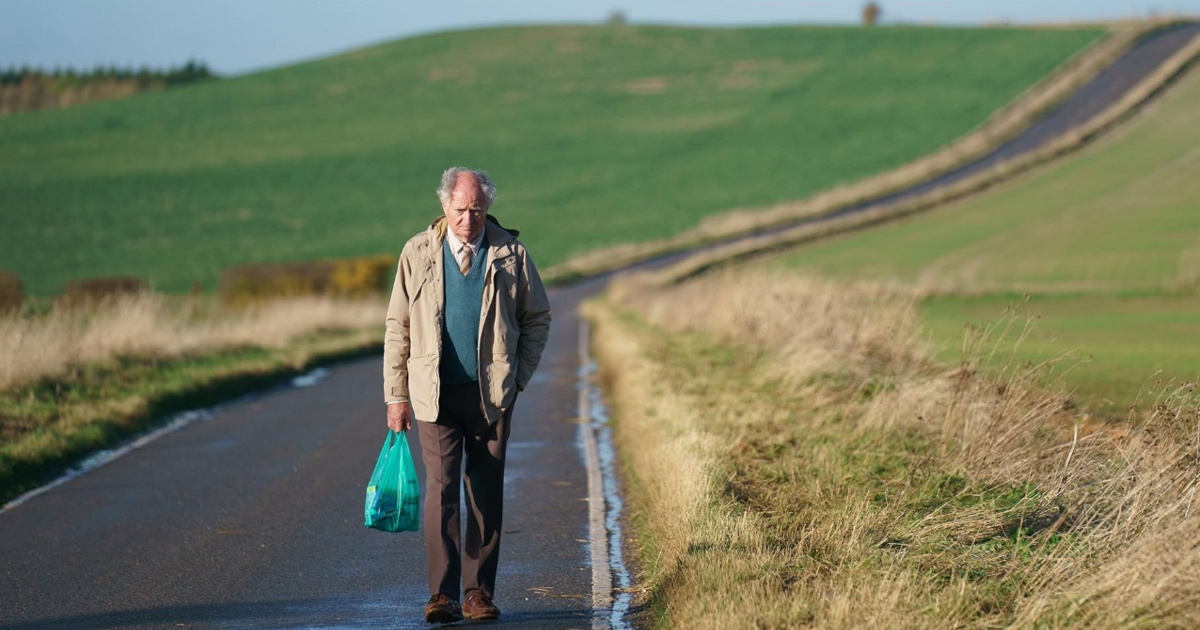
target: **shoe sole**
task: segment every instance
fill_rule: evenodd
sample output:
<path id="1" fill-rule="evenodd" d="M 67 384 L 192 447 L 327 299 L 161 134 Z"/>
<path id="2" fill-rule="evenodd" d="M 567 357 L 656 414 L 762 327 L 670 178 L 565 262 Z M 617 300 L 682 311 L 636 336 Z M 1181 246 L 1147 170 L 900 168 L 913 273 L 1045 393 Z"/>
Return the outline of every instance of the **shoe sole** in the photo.
<path id="1" fill-rule="evenodd" d="M 439 611 L 426 616 L 425 619 L 427 623 L 450 623 L 464 619 L 461 615 L 455 615 L 452 613 L 444 611 Z"/>
<path id="2" fill-rule="evenodd" d="M 465 618 L 474 621 L 489 620 L 493 620 L 498 619 L 500 615 L 498 613 L 494 614 L 490 613 L 482 613 L 484 614 L 472 615 L 468 615 L 464 614 Z"/>

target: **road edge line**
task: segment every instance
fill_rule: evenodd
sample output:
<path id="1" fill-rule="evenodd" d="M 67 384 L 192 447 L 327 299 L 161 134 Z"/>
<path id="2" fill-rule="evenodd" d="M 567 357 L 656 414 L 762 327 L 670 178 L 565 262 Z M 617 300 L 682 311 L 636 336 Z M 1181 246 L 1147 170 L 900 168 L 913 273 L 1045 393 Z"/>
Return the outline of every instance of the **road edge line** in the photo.
<path id="1" fill-rule="evenodd" d="M 278 385 L 251 392 L 205 407 L 181 411 L 167 416 L 165 421 L 156 421 L 155 426 L 114 447 L 98 450 L 83 458 L 49 481 L 25 492 L 0 505 L 0 515 L 16 508 L 30 500 L 94 471 L 169 434 L 173 433 L 197 421 L 206 421 L 213 418 L 228 406 L 254 399 L 279 387 L 302 388 L 311 386 L 324 378 L 328 373 L 328 368 L 317 366 L 299 375 L 290 378 L 286 385 Z"/>
<path id="2" fill-rule="evenodd" d="M 589 351 L 589 327 L 586 320 L 581 319 L 578 338 L 579 366 L 577 389 L 578 393 L 578 428 L 583 447 L 588 489 L 587 498 L 588 505 L 589 551 L 592 573 L 592 629 L 597 630 L 610 628 L 609 613 L 613 605 L 612 588 L 613 584 L 607 542 L 606 509 L 598 446 L 591 417 L 590 378 L 593 366 Z"/>

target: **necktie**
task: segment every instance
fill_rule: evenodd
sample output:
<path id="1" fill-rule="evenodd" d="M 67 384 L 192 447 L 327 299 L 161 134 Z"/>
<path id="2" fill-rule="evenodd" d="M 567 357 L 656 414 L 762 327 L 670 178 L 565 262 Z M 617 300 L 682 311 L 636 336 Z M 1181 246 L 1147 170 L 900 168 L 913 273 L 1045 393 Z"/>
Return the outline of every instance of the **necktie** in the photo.
<path id="1" fill-rule="evenodd" d="M 473 253 L 470 247 L 465 244 L 461 246 L 460 253 L 459 267 L 460 271 L 463 275 L 467 275 L 471 267 L 472 263 Z"/>

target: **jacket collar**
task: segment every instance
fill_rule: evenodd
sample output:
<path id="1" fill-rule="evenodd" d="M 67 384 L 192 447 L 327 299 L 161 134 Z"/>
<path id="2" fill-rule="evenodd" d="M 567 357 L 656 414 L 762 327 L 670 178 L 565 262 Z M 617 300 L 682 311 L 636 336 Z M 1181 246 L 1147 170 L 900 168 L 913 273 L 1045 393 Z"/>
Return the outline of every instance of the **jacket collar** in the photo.
<path id="1" fill-rule="evenodd" d="M 503 227 L 499 223 L 490 213 L 486 218 L 485 223 L 485 230 L 489 245 L 496 247 L 507 244 L 515 239 L 519 232 L 518 230 L 511 230 Z"/>

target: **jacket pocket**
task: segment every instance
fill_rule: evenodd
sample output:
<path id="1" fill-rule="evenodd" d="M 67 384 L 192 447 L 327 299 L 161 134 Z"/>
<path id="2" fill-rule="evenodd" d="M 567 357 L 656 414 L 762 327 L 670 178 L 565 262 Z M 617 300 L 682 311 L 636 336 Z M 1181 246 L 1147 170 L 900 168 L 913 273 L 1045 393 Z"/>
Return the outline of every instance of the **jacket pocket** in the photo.
<path id="1" fill-rule="evenodd" d="M 437 297 L 432 293 L 431 282 L 427 279 L 422 279 L 416 291 L 412 296 L 410 305 L 409 334 L 412 356 L 421 357 L 436 353 L 440 332 L 441 325 L 434 301 Z"/>
<path id="2" fill-rule="evenodd" d="M 411 296 L 409 299 L 410 306 L 416 303 L 422 294 L 422 290 L 428 283 L 429 285 L 428 277 L 422 277 L 419 282 L 419 283 L 415 289 L 411 291 Z"/>
<path id="3" fill-rule="evenodd" d="M 512 403 L 516 393 L 515 379 L 516 375 L 515 355 L 507 353 L 495 353 L 490 356 L 490 360 L 487 364 L 486 371 L 488 379 L 488 393 L 489 403 L 493 406 L 500 409 L 507 409 Z"/>
<path id="4" fill-rule="evenodd" d="M 499 329 L 492 332 L 492 341 L 490 349 L 493 356 L 512 355 L 515 357 L 519 343 L 519 330 L 510 326 L 506 321 L 503 326 L 495 327 Z"/>
<path id="5" fill-rule="evenodd" d="M 437 354 L 432 354 L 417 356 L 410 356 L 407 362 L 409 398 L 418 419 L 428 421 L 435 421 L 437 417 Z"/>

